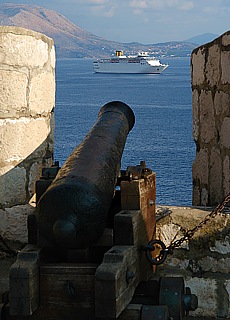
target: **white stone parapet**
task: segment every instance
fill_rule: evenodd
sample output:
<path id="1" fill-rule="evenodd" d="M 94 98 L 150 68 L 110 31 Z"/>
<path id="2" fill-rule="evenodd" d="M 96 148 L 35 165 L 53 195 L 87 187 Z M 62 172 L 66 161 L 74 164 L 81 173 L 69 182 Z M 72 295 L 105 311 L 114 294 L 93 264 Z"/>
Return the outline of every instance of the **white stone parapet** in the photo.
<path id="1" fill-rule="evenodd" d="M 4 233 L 9 238 L 12 240 L 12 230 L 7 230 L 14 219 L 14 212 L 17 212 L 16 219 L 19 228 L 20 224 L 19 205 L 27 205 L 35 192 L 35 183 L 41 174 L 41 167 L 46 165 L 50 166 L 53 162 L 54 128 L 53 120 L 54 118 L 53 110 L 55 105 L 55 52 L 53 40 L 42 34 L 22 28 L 16 27 L 0 26 L 0 33 L 0 149 L 0 213 L 1 217 L 0 221 L 0 234 Z M 22 232 L 24 232 L 24 217 L 25 207 L 22 207 Z M 15 240 L 19 240 L 26 239 L 22 234 L 18 239 L 15 234 Z M 10 210 L 13 206 L 17 206 L 17 210 Z"/>

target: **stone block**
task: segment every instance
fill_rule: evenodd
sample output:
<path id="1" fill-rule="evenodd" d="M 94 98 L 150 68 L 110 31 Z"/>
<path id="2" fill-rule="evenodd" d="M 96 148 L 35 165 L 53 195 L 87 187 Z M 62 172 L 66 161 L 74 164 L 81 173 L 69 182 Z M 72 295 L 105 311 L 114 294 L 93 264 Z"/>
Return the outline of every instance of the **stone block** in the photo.
<path id="1" fill-rule="evenodd" d="M 222 162 L 219 149 L 218 149 L 214 147 L 211 149 L 210 158 L 210 173 L 209 182 L 210 196 L 210 200 L 211 204 L 215 205 L 217 203 L 221 202 L 223 198 L 222 192 L 223 188 L 222 187 Z"/>
<path id="2" fill-rule="evenodd" d="M 201 47 L 196 51 L 192 53 L 191 61 L 192 69 L 192 86 L 204 84 L 203 83 L 205 79 L 205 71 L 204 73 L 205 67 L 205 50 Z"/>
<path id="3" fill-rule="evenodd" d="M 53 44 L 50 51 L 50 64 L 51 68 L 55 69 L 56 61 L 56 59 L 55 48 Z"/>
<path id="4" fill-rule="evenodd" d="M 28 78 L 26 74 L 18 71 L 13 71 L 1 70 L 0 66 L 0 118 L 11 118 L 13 117 L 18 118 L 22 114 L 27 112 L 27 99 L 26 101 Z"/>
<path id="5" fill-rule="evenodd" d="M 208 150 L 206 149 L 201 149 L 196 155 L 196 159 L 194 160 L 192 169 L 193 175 L 193 179 L 199 180 L 202 184 L 208 185 L 209 180 L 209 159 Z"/>
<path id="6" fill-rule="evenodd" d="M 229 150 L 230 148 L 230 117 L 225 117 L 222 124 L 221 128 L 220 137 L 220 142 L 222 146 L 223 147 Z"/>
<path id="7" fill-rule="evenodd" d="M 212 98 L 212 92 L 210 91 L 202 90 L 200 96 L 200 132 L 201 136 L 200 137 L 201 143 L 202 143 L 206 144 L 211 142 L 211 141 L 215 136 L 215 131 L 216 133 L 215 127 L 214 106 Z"/>
<path id="8" fill-rule="evenodd" d="M 8 172 L 7 170 L 4 174 L 0 174 L 0 206 L 4 207 L 16 205 L 20 203 L 25 203 L 26 199 L 26 187 L 25 189 L 27 179 L 26 176 L 26 169 L 22 167 L 13 167 L 7 166 Z M 0 172 L 1 173 L 2 169 Z"/>
<path id="9" fill-rule="evenodd" d="M 220 273 L 227 274 L 230 272 L 230 258 L 226 258 L 216 259 L 215 258 L 210 256 L 206 256 L 206 257 L 199 260 L 198 262 L 201 271 L 206 272 Z"/>
<path id="10" fill-rule="evenodd" d="M 209 199 L 208 198 L 209 194 L 207 189 L 206 188 L 202 188 L 201 191 L 201 202 L 198 204 L 202 206 L 207 206 L 208 204 Z"/>
<path id="11" fill-rule="evenodd" d="M 23 243 L 27 243 L 28 241 L 27 219 L 28 215 L 34 213 L 36 208 L 28 204 L 25 205 L 20 205 L 9 208 L 4 209 L 6 210 L 1 210 L 0 215 L 1 215 L 0 226 L 0 233 L 4 238 L 5 239 L 12 241 L 17 241 Z"/>
<path id="12" fill-rule="evenodd" d="M 180 227 L 177 225 L 170 223 L 171 224 L 167 224 L 161 225 L 163 226 L 158 225 L 157 230 L 157 240 L 158 238 L 161 240 L 165 243 L 166 247 L 169 246 L 172 240 L 178 238 L 179 230 L 180 232 Z M 180 236 L 179 237 L 180 239 Z"/>
<path id="13" fill-rule="evenodd" d="M 32 77 L 30 85 L 29 100 L 29 105 L 30 113 L 33 117 L 34 116 L 38 114 L 41 115 L 46 115 L 47 117 L 54 107 L 55 99 L 55 81 L 54 74 L 52 73 L 43 72 L 36 75 Z"/>
<path id="14" fill-rule="evenodd" d="M 50 132 L 49 122 L 44 118 L 19 118 L 21 119 L 13 120 L 8 119 L 4 120 L 0 120 L 0 144 L 1 154 L 0 163 L 11 163 L 17 165 L 37 150 L 43 143 L 47 138 Z"/>
<path id="15" fill-rule="evenodd" d="M 168 268 L 169 267 L 173 269 L 174 268 L 176 272 L 176 275 L 180 274 L 180 272 L 182 272 L 188 268 L 190 261 L 188 259 L 184 259 L 184 260 L 180 258 L 180 259 L 173 256 L 175 255 L 168 255 L 167 258 L 164 263 L 164 267 Z M 179 272 L 178 270 L 179 268 Z"/>
<path id="16" fill-rule="evenodd" d="M 42 168 L 42 163 L 36 163 L 38 162 L 34 163 L 33 163 L 30 169 L 29 176 L 28 190 L 31 197 L 35 192 L 35 187 L 36 181 L 40 179 Z"/>
<path id="17" fill-rule="evenodd" d="M 208 49 L 208 56 L 206 66 L 205 68 L 207 81 L 208 81 L 211 86 L 214 86 L 218 84 L 220 79 L 220 73 L 221 75 L 220 68 L 220 49 L 218 45 L 216 44 L 215 44 Z"/>
<path id="18" fill-rule="evenodd" d="M 17 27 L 0 27 L 1 41 L 1 45 L 0 64 L 15 65 L 19 67 L 38 67 L 42 68 L 48 62 L 49 58 L 49 53 L 53 45 L 53 39 L 49 38 L 42 34 L 29 30 Z"/>
<path id="19" fill-rule="evenodd" d="M 229 46 L 230 44 L 230 33 L 228 32 L 226 32 L 226 33 L 222 35 L 222 45 L 225 46 Z"/>
<path id="20" fill-rule="evenodd" d="M 214 244 L 211 248 L 210 246 L 210 251 L 215 252 L 216 252 L 222 255 L 226 255 L 230 253 L 230 237 L 228 236 L 224 237 L 226 238 L 219 240 L 220 239 L 216 239 Z M 225 273 L 229 273 L 230 270 L 227 272 Z M 230 266 L 228 267 L 230 268 Z"/>
<path id="21" fill-rule="evenodd" d="M 217 308 L 218 308 L 217 301 L 217 283 L 215 279 L 207 279 L 195 277 L 191 277 L 193 278 L 189 278 L 185 279 L 185 282 L 186 286 L 190 287 L 192 293 L 196 295 L 197 296 L 199 301 L 197 310 L 193 311 L 192 314 L 193 317 L 201 317 L 216 318 Z"/>
<path id="22" fill-rule="evenodd" d="M 201 205 L 201 196 L 199 186 L 193 186 L 193 193 L 192 200 L 192 204 L 195 206 Z"/>
<path id="23" fill-rule="evenodd" d="M 193 90 L 192 95 L 192 101 L 193 119 L 193 137 L 195 141 L 198 141 L 200 129 L 199 112 L 199 95 L 198 90 Z"/>
<path id="24" fill-rule="evenodd" d="M 225 156 L 223 163 L 223 182 L 224 196 L 228 196 L 226 195 L 229 194 L 230 190 L 230 167 L 229 156 Z"/>
<path id="25" fill-rule="evenodd" d="M 222 52 L 221 53 L 221 69 L 222 73 L 221 76 L 221 80 L 222 84 L 230 84 L 230 71 L 229 73 L 230 67 L 230 52 L 228 51 L 224 51 Z"/>
<path id="26" fill-rule="evenodd" d="M 221 119 L 225 114 L 225 116 L 229 114 L 229 110 L 230 100 L 229 94 L 225 93 L 226 92 L 220 91 L 219 90 L 215 92 L 214 104 L 215 114 L 215 115 L 220 117 Z"/>
<path id="27" fill-rule="evenodd" d="M 225 281 L 225 289 L 228 295 L 228 301 L 230 301 L 230 280 L 229 279 Z M 228 302 L 228 313 L 226 318 L 229 319 L 230 317 L 230 305 Z"/>

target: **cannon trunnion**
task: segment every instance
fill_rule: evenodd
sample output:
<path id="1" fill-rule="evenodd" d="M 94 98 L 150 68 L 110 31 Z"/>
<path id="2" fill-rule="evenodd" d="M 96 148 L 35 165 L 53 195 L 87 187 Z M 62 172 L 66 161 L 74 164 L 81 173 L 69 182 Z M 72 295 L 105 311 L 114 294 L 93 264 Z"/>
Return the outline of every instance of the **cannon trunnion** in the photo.
<path id="1" fill-rule="evenodd" d="M 19 254 L 10 271 L 10 282 L 9 303 L 4 306 L 4 320 L 39 320 L 43 319 L 70 320 L 100 320 L 104 319 L 133 320 L 166 319 L 182 320 L 188 311 L 194 309 L 192 305 L 193 297 L 188 289 L 185 289 L 183 279 L 169 278 L 167 286 L 167 278 L 160 279 L 154 278 L 155 267 L 150 264 L 143 249 L 155 236 L 156 224 L 156 175 L 142 161 L 136 166 L 130 166 L 125 170 L 120 170 L 120 162 L 127 135 L 132 128 L 135 120 L 132 110 L 126 105 L 120 102 L 112 102 L 107 104 L 100 110 L 97 121 L 82 143 L 74 150 L 61 169 L 57 164 L 50 168 L 44 168 L 42 177 L 37 183 L 37 214 L 28 217 L 28 244 Z M 173 298 L 169 300 L 170 292 Z"/>

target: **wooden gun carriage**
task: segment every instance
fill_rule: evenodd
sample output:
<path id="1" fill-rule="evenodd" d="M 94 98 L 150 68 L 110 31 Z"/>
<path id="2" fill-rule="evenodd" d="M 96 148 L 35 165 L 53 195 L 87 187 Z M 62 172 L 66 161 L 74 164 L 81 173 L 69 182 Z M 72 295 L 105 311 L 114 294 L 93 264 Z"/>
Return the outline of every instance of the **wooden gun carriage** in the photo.
<path id="1" fill-rule="evenodd" d="M 9 302 L 4 311 L 4 319 L 30 320 L 47 319 L 67 320 L 78 319 L 117 319 L 121 320 L 150 319 L 183 319 L 186 311 L 191 310 L 191 293 L 185 290 L 183 278 L 174 278 L 153 279 L 155 267 L 146 260 L 145 246 L 155 237 L 156 221 L 156 174 L 148 169 L 143 161 L 138 166 L 130 166 L 125 170 L 120 170 L 121 158 L 127 135 L 134 125 L 135 119 L 132 110 L 122 102 L 112 102 L 107 104 L 100 110 L 97 121 L 82 143 L 74 150 L 60 170 L 57 163 L 50 168 L 44 168 L 41 179 L 37 183 L 37 213 L 28 217 L 28 244 L 19 254 L 10 271 L 10 283 Z M 154 257 L 155 250 L 151 253 Z"/>

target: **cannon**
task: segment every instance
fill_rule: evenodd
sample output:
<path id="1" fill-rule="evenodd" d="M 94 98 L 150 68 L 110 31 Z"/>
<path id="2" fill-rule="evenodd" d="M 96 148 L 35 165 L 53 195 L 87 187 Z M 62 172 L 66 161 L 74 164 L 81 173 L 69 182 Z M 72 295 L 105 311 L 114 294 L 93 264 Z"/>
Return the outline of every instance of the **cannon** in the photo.
<path id="1" fill-rule="evenodd" d="M 38 236 L 38 244 L 42 247 L 49 247 L 54 245 L 69 248 L 84 248 L 95 242 L 98 239 L 105 229 L 108 213 L 114 194 L 118 176 L 120 171 L 120 164 L 123 151 L 128 133 L 133 128 L 135 120 L 134 114 L 130 107 L 123 103 L 115 101 L 107 104 L 102 107 L 99 113 L 96 123 L 79 146 L 75 149 L 59 171 L 56 177 L 47 190 L 38 201 L 37 210 Z"/>
<path id="2" fill-rule="evenodd" d="M 188 312 L 197 308 L 197 300 L 185 286 L 183 278 L 160 278 L 154 277 L 156 269 L 149 261 L 154 261 L 154 257 L 158 255 L 157 245 L 149 249 L 148 243 L 154 242 L 156 227 L 156 174 L 142 161 L 137 166 L 128 166 L 125 171 L 120 169 L 121 158 L 127 136 L 134 125 L 135 119 L 133 112 L 126 104 L 116 101 L 107 104 L 100 109 L 96 123 L 79 146 L 72 153 L 60 169 L 58 162 L 49 168 L 43 168 L 41 178 L 37 181 L 36 188 L 37 203 L 36 214 L 28 215 L 28 244 L 18 255 L 17 259 L 10 269 L 10 283 L 9 302 L 3 304 L 3 320 L 24 320 L 59 319 L 72 320 L 76 319 L 87 320 L 111 319 L 126 320 L 169 319 L 182 320 Z M 146 247 L 151 258 L 146 260 Z"/>

